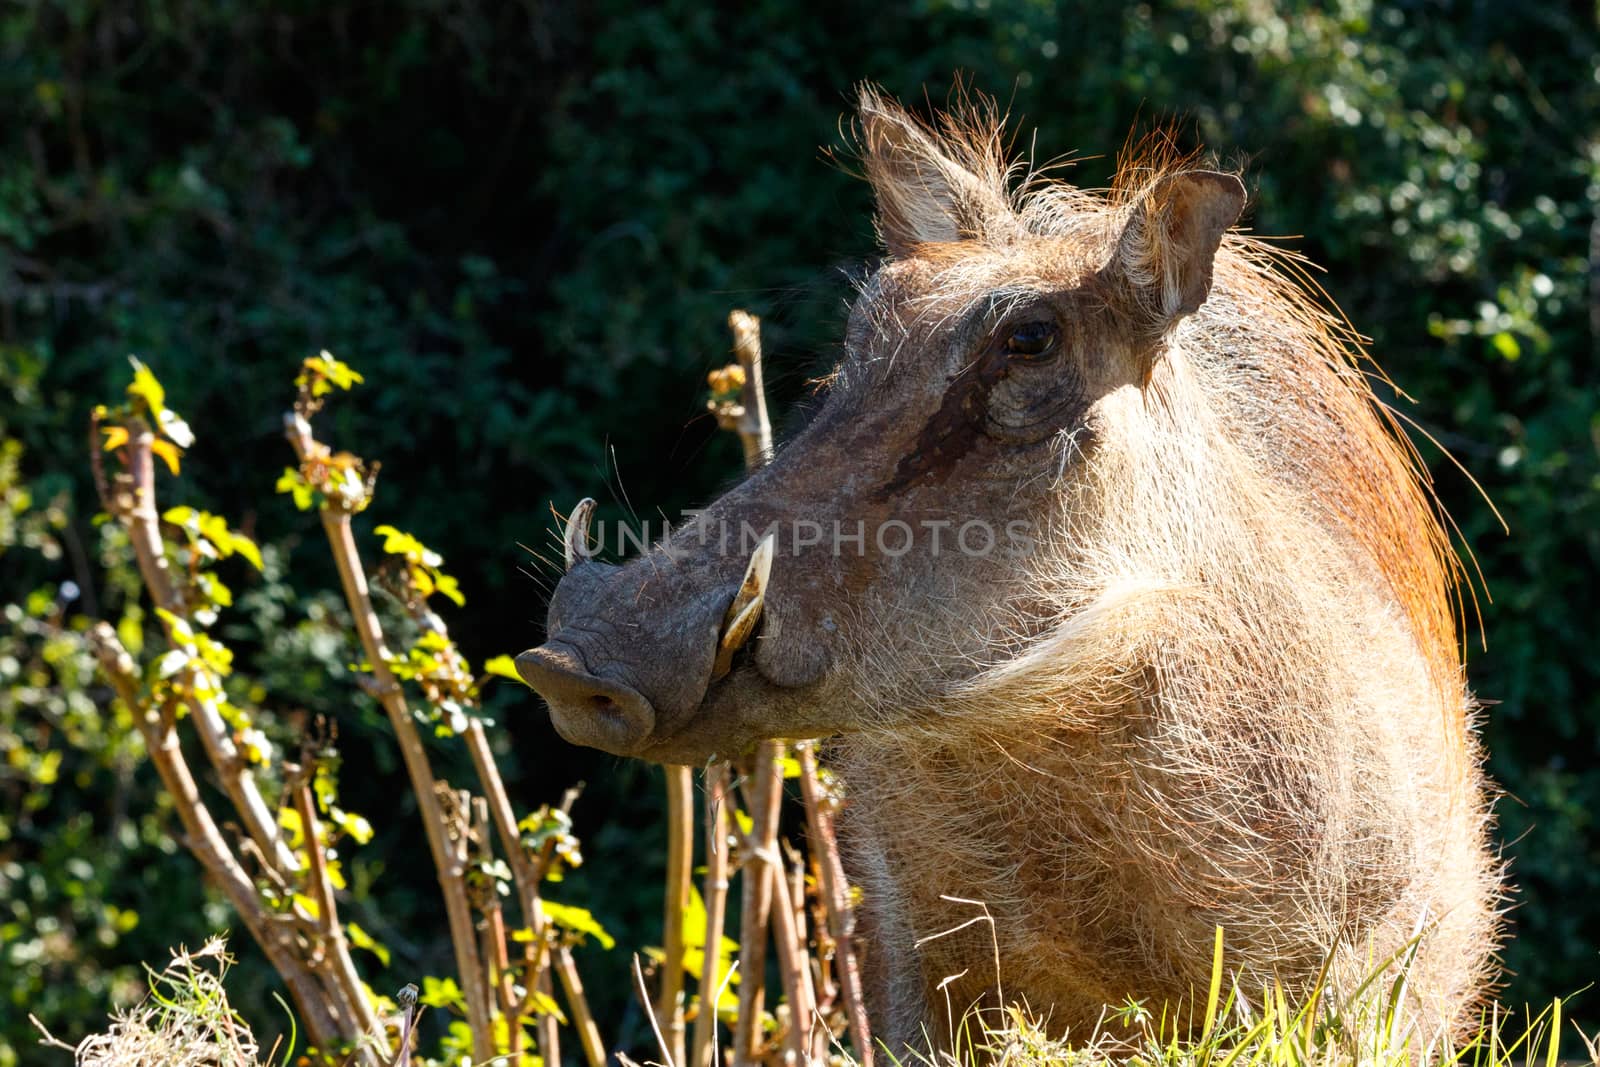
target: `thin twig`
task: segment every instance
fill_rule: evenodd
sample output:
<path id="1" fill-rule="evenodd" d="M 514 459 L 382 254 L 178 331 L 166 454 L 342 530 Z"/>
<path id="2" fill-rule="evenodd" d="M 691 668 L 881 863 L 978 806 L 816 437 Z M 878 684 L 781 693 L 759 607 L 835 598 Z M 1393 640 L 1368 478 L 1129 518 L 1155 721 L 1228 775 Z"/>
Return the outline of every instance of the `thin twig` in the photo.
<path id="1" fill-rule="evenodd" d="M 604 1044 L 588 1003 L 578 970 L 570 949 L 562 944 L 555 950 L 555 969 L 560 978 L 567 1001 L 573 1015 L 572 1021 L 589 1067 L 605 1067 L 606 1059 Z"/>
<path id="2" fill-rule="evenodd" d="M 767 941 L 771 919 L 776 842 L 781 792 L 781 768 L 778 763 L 780 745 L 776 741 L 759 744 L 748 783 L 750 813 L 753 823 L 742 865 L 743 909 L 741 931 L 741 954 L 744 964 L 734 1048 L 735 1067 L 756 1062 L 762 1054 L 762 1029 L 759 1021 L 764 1011 L 764 981 Z"/>
<path id="3" fill-rule="evenodd" d="M 371 1003 L 364 991 L 343 928 L 338 919 L 334 894 L 320 837 L 320 824 L 315 810 L 308 768 L 293 791 L 295 807 L 300 817 L 310 868 L 308 872 L 312 897 L 318 907 L 317 924 L 319 936 L 333 951 L 324 968 L 332 971 L 331 991 L 340 1003 L 341 1012 L 363 1036 L 375 1038 L 382 1033 Z"/>
<path id="4" fill-rule="evenodd" d="M 769 876 L 773 891 L 772 930 L 777 948 L 780 978 L 790 1010 L 790 1024 L 786 1037 L 789 1050 L 798 1065 L 812 1061 L 809 1037 L 814 1022 L 815 1000 L 803 924 L 798 923 L 798 913 L 780 857 L 774 849 L 762 859 L 773 868 Z"/>
<path id="5" fill-rule="evenodd" d="M 560 1064 L 559 1021 L 553 1013 L 545 1012 L 539 1016 L 538 1027 L 541 1058 L 547 1064 Z M 546 966 L 539 970 L 531 985 L 547 998 L 553 998 L 553 986 L 550 967 Z"/>
<path id="6" fill-rule="evenodd" d="M 745 380 L 741 390 L 741 408 L 737 429 L 744 447 L 747 471 L 752 473 L 766 464 L 772 453 L 772 439 L 764 392 L 760 327 L 760 318 L 740 309 L 735 309 L 729 313 L 728 325 L 733 334 L 736 359 L 745 373 Z"/>
<path id="7" fill-rule="evenodd" d="M 635 988 L 664 1058 L 664 1067 L 677 1067 L 667 1051 L 667 1045 L 655 1015 L 645 983 L 639 957 L 636 953 L 633 958 L 633 970 L 635 981 Z"/>
<path id="8" fill-rule="evenodd" d="M 664 913 L 663 959 L 659 995 L 656 1006 L 657 1015 L 663 1020 L 669 1044 L 668 1054 L 675 1063 L 684 1064 L 685 1029 L 683 1005 L 684 971 L 684 916 L 689 904 L 694 842 L 693 775 L 689 766 L 666 765 L 668 845 Z"/>
<path id="9" fill-rule="evenodd" d="M 802 1063 L 809 1057 L 804 1037 L 815 1003 L 804 939 L 791 904 L 772 909 L 774 892 L 782 903 L 789 895 L 777 857 L 776 838 L 782 795 L 782 743 L 771 740 L 760 744 L 749 784 L 751 813 L 754 823 L 744 862 L 744 911 L 740 942 L 746 968 L 740 992 L 740 1010 L 734 1048 L 735 1064 L 749 1063 L 760 1055 L 760 1017 L 763 1011 L 766 940 L 770 928 L 778 943 L 781 971 L 792 1014 L 789 1049 Z M 767 463 L 772 453 L 771 429 L 765 402 L 759 318 L 737 308 L 729 314 L 728 323 L 733 336 L 735 356 L 743 373 L 740 402 L 727 421 L 740 434 L 748 472 L 753 473 Z"/>
<path id="10" fill-rule="evenodd" d="M 815 755 L 811 743 L 796 745 L 801 771 L 800 782 L 806 815 L 810 849 L 817 860 L 821 875 L 818 889 L 825 909 L 829 934 L 833 942 L 840 988 L 860 1067 L 872 1067 L 873 1052 L 869 1022 L 866 1013 L 859 966 L 854 949 L 855 918 L 848 899 L 848 887 L 839 853 L 832 812 L 820 783 Z"/>
<path id="11" fill-rule="evenodd" d="M 705 850 L 706 856 L 702 895 L 706 914 L 703 961 L 699 984 L 700 1006 L 693 1033 L 691 1067 L 714 1067 L 714 1040 L 716 1026 L 721 944 L 729 882 L 728 838 L 729 770 L 725 760 L 708 767 L 706 774 Z"/>

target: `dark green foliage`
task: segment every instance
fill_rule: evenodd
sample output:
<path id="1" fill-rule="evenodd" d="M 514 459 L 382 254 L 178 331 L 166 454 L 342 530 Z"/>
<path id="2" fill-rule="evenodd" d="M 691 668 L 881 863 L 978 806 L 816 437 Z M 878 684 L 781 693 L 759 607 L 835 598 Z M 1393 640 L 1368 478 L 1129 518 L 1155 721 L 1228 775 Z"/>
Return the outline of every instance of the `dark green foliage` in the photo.
<path id="1" fill-rule="evenodd" d="M 725 361 L 725 311 L 743 305 L 764 316 L 775 409 L 787 412 L 829 362 L 851 273 L 874 256 L 867 190 L 825 161 L 854 81 L 870 77 L 903 98 L 944 100 L 957 70 L 1003 100 L 1044 155 L 1083 150 L 1071 180 L 1098 186 L 1132 126 L 1178 117 L 1184 145 L 1207 144 L 1247 172 L 1255 232 L 1294 237 L 1411 402 L 1397 400 L 1488 583 L 1478 597 L 1487 652 L 1468 603 L 1469 679 L 1480 696 L 1518 899 L 1511 999 L 1541 999 L 1600 978 L 1600 665 L 1592 650 L 1600 537 L 1600 370 L 1590 318 L 1590 229 L 1600 188 L 1600 43 L 1593 8 L 1449 3 L 1273 5 L 1224 0 L 1139 5 L 991 0 L 845 5 L 586 4 L 117 2 L 12 4 L 0 17 L 0 392 L 5 434 L 26 444 L 19 477 L 64 544 L 96 545 L 84 420 L 92 403 L 120 398 L 131 351 L 153 367 L 202 440 L 164 502 L 211 509 L 270 546 L 265 577 L 235 573 L 238 605 L 218 624 L 285 712 L 365 708 L 344 720 L 345 795 L 381 832 L 358 856 L 391 885 L 357 920 L 391 945 L 418 937 L 405 923 L 432 908 L 431 874 L 406 862 L 409 809 L 391 820 L 395 754 L 346 676 L 346 645 L 316 531 L 271 484 L 290 460 L 277 423 L 300 359 L 326 347 L 364 372 L 367 384 L 328 411 L 325 437 L 386 464 L 369 525 L 391 521 L 444 553 L 469 600 L 451 628 L 474 662 L 535 643 L 549 571 L 516 544 L 551 555 L 547 505 L 596 494 L 610 518 L 692 507 L 739 470 L 738 450 L 703 414 L 703 372 Z M 139 958 L 205 935 L 193 918 L 200 895 L 126 730 L 59 725 L 106 715 L 79 648 L 45 669 L 50 706 L 14 697 L 49 638 L 9 617 L 0 649 L 0 813 L 22 810 L 0 835 L 1 922 L 32 924 L 0 957 L 1 1044 L 28 1042 L 20 1002 L 72 1032 Z M 580 773 L 592 782 L 575 815 L 590 860 L 570 889 L 632 948 L 656 937 L 656 776 L 561 744 L 529 701 L 504 693 L 498 711 L 516 743 L 521 806 L 550 802 Z M 86 590 L 78 607 L 118 617 L 127 604 L 93 560 L 19 547 L 0 529 L 5 598 L 36 620 L 70 577 Z M 49 912 L 96 964 L 80 971 L 15 957 Z M 596 961 L 601 1017 L 621 1021 L 627 966 L 621 952 Z M 1423 433 L 1447 445 L 1506 514 L 1510 536 Z M 142 869 L 187 889 L 145 899 Z M 140 913 L 134 933 L 117 931 L 110 905 Z M 37 781 L 46 752 L 62 752 L 59 779 Z"/>

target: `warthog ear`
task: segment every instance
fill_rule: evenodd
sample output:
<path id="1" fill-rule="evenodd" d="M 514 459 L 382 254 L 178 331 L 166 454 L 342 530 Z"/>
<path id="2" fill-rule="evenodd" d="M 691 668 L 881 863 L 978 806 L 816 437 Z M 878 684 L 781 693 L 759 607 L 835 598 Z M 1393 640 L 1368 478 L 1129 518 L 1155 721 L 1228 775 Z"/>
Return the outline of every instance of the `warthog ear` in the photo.
<path id="1" fill-rule="evenodd" d="M 1004 188 L 998 126 L 973 115 L 968 122 L 952 121 L 938 133 L 867 85 L 859 93 L 860 150 L 865 176 L 874 189 L 878 205 L 878 228 L 886 249 L 895 257 L 911 253 L 920 245 L 992 237 L 1012 212 Z"/>
<path id="2" fill-rule="evenodd" d="M 1109 268 L 1129 297 L 1130 311 L 1141 326 L 1158 336 L 1184 316 L 1197 310 L 1209 294 L 1213 273 L 1213 261 L 1225 231 L 1237 221 L 1246 201 L 1246 191 L 1238 176 L 1210 171 L 1189 171 L 1165 175 L 1141 195 L 1117 243 Z"/>

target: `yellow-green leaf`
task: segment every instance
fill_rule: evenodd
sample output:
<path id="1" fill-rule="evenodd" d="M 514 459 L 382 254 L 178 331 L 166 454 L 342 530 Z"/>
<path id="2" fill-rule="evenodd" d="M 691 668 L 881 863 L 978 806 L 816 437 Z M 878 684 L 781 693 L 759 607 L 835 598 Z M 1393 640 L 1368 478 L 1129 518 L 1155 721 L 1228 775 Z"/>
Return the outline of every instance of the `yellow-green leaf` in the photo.
<path id="1" fill-rule="evenodd" d="M 304 833 L 303 824 L 298 811 L 291 807 L 284 807 L 278 811 L 278 822 L 285 832 L 289 847 L 293 850 L 297 850 L 304 844 Z"/>
<path id="2" fill-rule="evenodd" d="M 460 592 L 458 582 L 454 577 L 443 574 L 436 574 L 436 591 L 451 600 L 459 607 L 464 605 L 464 595 Z"/>
<path id="3" fill-rule="evenodd" d="M 292 468 L 286 468 L 275 484 L 275 492 L 291 494 L 297 509 L 304 511 L 311 509 L 314 502 L 312 487 L 307 483 L 299 471 Z"/>
<path id="4" fill-rule="evenodd" d="M 423 979 L 423 989 L 419 999 L 420 1003 L 435 1008 L 454 1008 L 464 1012 L 466 1007 L 465 996 L 453 978 L 447 977 L 441 979 L 426 975 Z"/>
<path id="5" fill-rule="evenodd" d="M 535 1014 L 542 1015 L 552 1015 L 564 1026 L 567 1022 L 566 1017 L 555 1000 L 550 995 L 534 990 L 529 999 L 530 1006 Z"/>
<path id="6" fill-rule="evenodd" d="M 173 475 L 179 474 L 181 462 L 181 451 L 176 445 L 169 441 L 156 439 L 151 442 L 151 452 L 162 459 Z"/>
<path id="7" fill-rule="evenodd" d="M 164 408 L 164 389 L 156 377 L 143 362 L 130 355 L 129 360 L 134 372 L 133 382 L 127 387 L 128 395 L 143 400 L 148 410 L 157 417 Z"/>
<path id="8" fill-rule="evenodd" d="M 389 966 L 391 958 L 390 952 L 386 946 L 372 938 L 367 932 L 356 923 L 352 921 L 345 924 L 348 937 L 352 946 L 369 951 L 378 957 L 385 968 Z"/>
<path id="9" fill-rule="evenodd" d="M 582 935 L 592 935 L 607 951 L 615 946 L 615 940 L 593 916 L 589 910 L 545 900 L 543 906 L 550 921 L 560 928 Z"/>
<path id="10" fill-rule="evenodd" d="M 185 421 L 170 409 L 163 409 L 157 417 L 162 433 L 178 445 L 184 448 L 192 447 L 194 441 L 194 436 L 191 429 Z"/>
<path id="11" fill-rule="evenodd" d="M 359 844 L 366 844 L 373 838 L 374 831 L 370 821 L 364 816 L 335 807 L 330 814 L 335 824 Z"/>
<path id="12" fill-rule="evenodd" d="M 526 684 L 516 669 L 513 657 L 503 654 L 492 658 L 484 664 L 484 669 L 488 675 L 512 679 Z"/>
<path id="13" fill-rule="evenodd" d="M 259 571 L 263 570 L 263 562 L 260 551 L 254 541 L 245 535 L 230 532 L 230 543 L 233 551 L 244 557 Z"/>

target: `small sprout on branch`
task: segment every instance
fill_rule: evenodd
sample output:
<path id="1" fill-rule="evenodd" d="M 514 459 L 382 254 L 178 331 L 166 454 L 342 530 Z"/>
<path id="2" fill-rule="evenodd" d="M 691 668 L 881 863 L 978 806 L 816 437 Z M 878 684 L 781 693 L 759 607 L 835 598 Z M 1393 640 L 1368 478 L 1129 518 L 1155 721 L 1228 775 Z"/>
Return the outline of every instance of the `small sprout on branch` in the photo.
<path id="1" fill-rule="evenodd" d="M 336 359 L 324 349 L 318 356 L 308 357 L 303 361 L 302 368 L 294 381 L 297 391 L 295 410 L 302 418 L 309 419 L 321 408 L 325 398 L 336 390 L 347 391 L 364 381 L 363 376 L 343 362 Z"/>
<path id="2" fill-rule="evenodd" d="M 129 360 L 134 370 L 134 380 L 127 388 L 127 394 L 134 402 L 135 413 L 147 415 L 153 422 L 160 433 L 181 449 L 190 448 L 194 442 L 193 432 L 178 414 L 165 406 L 165 393 L 163 387 L 148 367 L 135 357 L 130 356 Z M 170 458 L 163 456 L 176 474 L 176 457 Z"/>
<path id="3" fill-rule="evenodd" d="M 715 417 L 721 429 L 736 430 L 745 413 L 742 397 L 747 378 L 744 368 L 737 362 L 709 372 L 707 382 L 712 394 L 707 402 L 707 408 Z"/>
<path id="4" fill-rule="evenodd" d="M 572 819 L 567 811 L 545 805 L 525 817 L 517 824 L 522 846 L 531 853 L 537 855 L 549 849 L 551 858 L 545 872 L 546 879 L 553 882 L 562 881 L 565 867 L 579 868 L 584 862 L 579 840 L 572 832 Z"/>
<path id="5" fill-rule="evenodd" d="M 468 865 L 466 880 L 469 892 L 475 896 L 486 895 L 491 885 L 497 897 L 508 897 L 511 892 L 512 871 L 503 859 L 495 858 L 490 860 L 478 860 Z"/>

